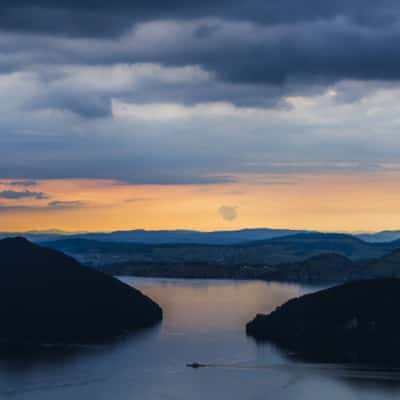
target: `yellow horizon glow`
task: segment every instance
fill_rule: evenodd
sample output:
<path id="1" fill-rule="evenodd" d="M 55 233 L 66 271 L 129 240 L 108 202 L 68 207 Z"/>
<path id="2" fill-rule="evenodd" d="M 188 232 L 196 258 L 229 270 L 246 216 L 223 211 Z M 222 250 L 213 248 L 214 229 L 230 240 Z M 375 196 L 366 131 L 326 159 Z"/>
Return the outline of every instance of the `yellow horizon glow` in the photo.
<path id="1" fill-rule="evenodd" d="M 0 190 L 28 190 L 45 192 L 49 199 L 33 200 L 29 199 L 21 200 L 0 199 L 0 231 L 20 232 L 30 230 L 61 229 L 67 231 L 105 231 L 139 229 L 157 230 L 166 229 L 189 229 L 202 231 L 231 230 L 246 228 L 278 228 L 349 232 L 374 231 L 400 228 L 400 199 L 399 172 L 383 172 L 379 173 L 292 175 L 280 176 L 237 176 L 237 182 L 220 184 L 198 185 L 132 185 L 106 180 L 81 179 L 41 180 L 33 188 L 8 187 L 9 180 L 1 179 L 2 184 Z M 221 206 L 236 207 L 237 217 L 231 221 L 224 220 L 218 211 Z M 72 207 L 73 203 L 49 207 L 51 201 L 64 202 L 81 202 L 79 206 Z"/>

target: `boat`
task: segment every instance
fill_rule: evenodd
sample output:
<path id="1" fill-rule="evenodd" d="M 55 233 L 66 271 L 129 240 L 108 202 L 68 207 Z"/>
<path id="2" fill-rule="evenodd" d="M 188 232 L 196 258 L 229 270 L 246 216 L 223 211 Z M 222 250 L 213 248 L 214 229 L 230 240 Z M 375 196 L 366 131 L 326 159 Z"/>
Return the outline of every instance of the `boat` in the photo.
<path id="1" fill-rule="evenodd" d="M 203 364 L 198 362 L 194 362 L 192 363 L 186 364 L 186 366 L 191 368 L 198 369 L 196 368 L 206 367 L 206 364 Z"/>

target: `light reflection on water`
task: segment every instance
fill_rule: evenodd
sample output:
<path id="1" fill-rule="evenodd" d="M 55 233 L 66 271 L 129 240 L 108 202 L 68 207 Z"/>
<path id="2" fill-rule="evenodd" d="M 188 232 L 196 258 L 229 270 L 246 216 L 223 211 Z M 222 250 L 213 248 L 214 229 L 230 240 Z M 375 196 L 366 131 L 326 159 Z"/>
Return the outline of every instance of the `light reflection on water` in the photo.
<path id="1" fill-rule="evenodd" d="M 259 312 L 269 312 L 290 298 L 297 297 L 305 291 L 298 286 L 275 283 L 268 283 L 249 281 L 203 280 L 173 280 L 169 279 L 154 281 L 144 279 L 140 280 L 136 279 L 133 282 L 138 283 L 144 292 L 162 305 L 165 317 L 162 327 L 164 332 L 170 332 L 176 330 L 187 333 L 192 332 L 243 331 L 245 324 Z M 125 282 L 131 282 L 131 278 L 124 278 Z"/>
<path id="2" fill-rule="evenodd" d="M 307 364 L 290 360 L 271 345 L 258 345 L 245 335 L 245 323 L 260 312 L 268 312 L 289 299 L 315 289 L 285 284 L 244 281 L 213 281 L 121 278 L 126 282 L 135 286 L 159 302 L 164 310 L 164 320 L 162 324 L 147 331 L 132 335 L 103 346 L 88 346 L 61 354 L 52 354 L 40 357 L 3 358 L 0 362 L 0 399 L 12 398 L 41 400 L 88 399 L 192 400 L 209 399 L 283 399 L 287 400 L 354 399 L 397 399 L 400 393 L 400 374 L 396 371 L 376 371 L 344 368 L 336 366 Z M 197 370 L 186 368 L 186 362 L 201 361 L 213 366 Z"/>

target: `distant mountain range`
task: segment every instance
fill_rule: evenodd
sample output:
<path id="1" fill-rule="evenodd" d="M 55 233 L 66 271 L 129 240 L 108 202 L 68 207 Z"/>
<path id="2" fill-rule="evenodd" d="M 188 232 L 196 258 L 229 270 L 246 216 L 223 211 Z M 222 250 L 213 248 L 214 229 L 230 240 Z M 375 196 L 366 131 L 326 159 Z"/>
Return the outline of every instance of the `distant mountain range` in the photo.
<path id="1" fill-rule="evenodd" d="M 122 242 L 152 244 L 213 244 L 217 245 L 232 244 L 236 244 L 250 241 L 265 240 L 303 233 L 317 233 L 314 231 L 282 229 L 260 228 L 255 229 L 246 229 L 230 231 L 217 231 L 205 232 L 189 230 L 161 230 L 157 231 L 139 230 L 135 230 L 91 233 L 87 232 L 67 232 L 55 229 L 43 231 L 29 231 L 21 233 L 11 232 L 0 233 L 0 238 L 19 236 L 24 237 L 34 242 L 39 242 L 50 241 L 68 238 L 75 239 L 85 239 L 109 242 Z M 363 233 L 351 234 L 353 236 L 368 242 L 377 243 L 389 242 L 400 239 L 400 231 L 395 230 L 393 231 L 383 231 L 375 233 Z"/>
<path id="2" fill-rule="evenodd" d="M 385 243 L 368 243 L 350 235 L 341 234 L 301 233 L 282 237 L 265 240 L 249 241 L 244 243 L 219 245 L 211 244 L 155 244 L 106 242 L 79 238 L 69 238 L 48 242 L 43 242 L 42 245 L 59 250 L 77 259 L 84 264 L 98 267 L 122 264 L 131 268 L 147 265 L 188 265 L 219 266 L 258 266 L 269 267 L 287 263 L 294 263 L 303 261 L 322 254 L 335 254 L 355 261 L 377 259 L 400 248 L 400 242 L 396 241 Z"/>
<path id="3" fill-rule="evenodd" d="M 400 239 L 400 231 L 398 230 L 395 230 L 391 231 L 383 231 L 375 233 L 366 233 L 354 235 L 361 239 L 368 242 L 388 242 Z"/>
<path id="4" fill-rule="evenodd" d="M 22 236 L 34 242 L 39 242 L 62 239 L 67 237 L 73 239 L 85 239 L 110 242 L 123 242 L 153 244 L 183 243 L 210 244 L 232 244 L 256 240 L 263 240 L 305 232 L 307 231 L 283 229 L 246 229 L 234 231 L 216 231 L 206 232 L 187 230 L 165 230 L 155 231 L 139 230 L 117 231 L 106 233 L 73 233 L 56 230 L 42 231 L 32 231 L 21 233 L 0 233 L 0 238 L 18 236 Z"/>
<path id="5" fill-rule="evenodd" d="M 141 232 L 154 240 L 166 240 L 165 231 L 156 232 L 137 231 L 106 234 L 96 234 L 68 235 L 56 233 L 56 240 L 42 241 L 47 237 L 54 239 L 54 232 L 38 233 L 41 245 L 60 251 L 76 259 L 81 263 L 112 275 L 126 275 L 180 278 L 216 278 L 257 279 L 311 283 L 343 282 L 343 281 L 381 276 L 386 277 L 400 276 L 400 239 L 389 242 L 367 242 L 352 235 L 331 233 L 298 233 L 280 230 L 278 234 L 290 232 L 286 235 L 262 240 L 256 240 L 219 244 L 196 243 L 149 243 L 94 240 L 93 236 L 99 239 L 114 238 L 141 238 Z M 264 230 L 247 231 L 215 232 L 214 240 L 227 240 L 230 234 L 230 240 L 265 234 L 277 234 Z M 169 238 L 185 237 L 188 241 L 193 231 L 174 231 Z"/>
<path id="6" fill-rule="evenodd" d="M 77 233 L 73 234 L 60 231 L 28 232 L 25 237 L 44 246 L 61 251 L 82 263 L 113 275 L 155 276 L 177 278 L 215 278 L 258 279 L 312 283 L 327 282 L 340 282 L 348 280 L 368 278 L 372 276 L 399 276 L 400 264 L 400 239 L 397 239 L 400 231 L 384 231 L 379 233 L 354 235 L 335 233 L 301 232 L 292 230 L 256 229 L 247 229 L 236 231 L 199 232 L 186 230 L 168 231 L 150 231 L 140 230 L 105 233 Z"/>

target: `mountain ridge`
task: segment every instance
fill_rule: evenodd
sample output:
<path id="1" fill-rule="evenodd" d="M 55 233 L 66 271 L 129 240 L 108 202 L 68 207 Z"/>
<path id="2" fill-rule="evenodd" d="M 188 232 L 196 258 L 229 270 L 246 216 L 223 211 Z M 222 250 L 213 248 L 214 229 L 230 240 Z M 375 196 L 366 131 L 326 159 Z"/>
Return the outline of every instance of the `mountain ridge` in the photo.
<path id="1" fill-rule="evenodd" d="M 8 237 L 21 236 L 25 237 L 34 242 L 39 242 L 62 239 L 63 238 L 84 238 L 93 240 L 119 242 L 130 242 L 154 244 L 160 244 L 177 243 L 186 244 L 190 243 L 209 244 L 235 244 L 257 240 L 266 240 L 301 233 L 320 233 L 335 234 L 335 232 L 320 232 L 313 230 L 302 229 L 298 230 L 294 229 L 276 228 L 242 228 L 244 229 L 232 230 L 200 231 L 187 229 L 163 230 L 148 230 L 144 229 L 122 230 L 118 230 L 107 232 L 70 232 L 57 229 L 37 230 L 22 232 L 0 232 L 0 238 Z M 378 232 L 356 233 L 337 232 L 337 234 L 344 234 L 353 236 L 367 242 L 376 243 L 381 243 L 388 242 L 400 239 L 400 231 L 392 230 Z"/>
<path id="2" fill-rule="evenodd" d="M 236 266 L 266 266 L 270 267 L 282 264 L 297 263 L 321 254 L 337 254 L 355 261 L 379 258 L 399 248 L 400 243 L 367 243 L 350 235 L 340 234 L 303 233 L 266 240 L 246 242 L 232 245 L 184 244 L 159 244 L 119 243 L 95 241 L 84 239 L 66 239 L 42 244 L 59 250 L 79 259 L 82 263 L 96 267 L 104 265 L 120 264 L 122 263 L 136 265 L 175 265 Z"/>

